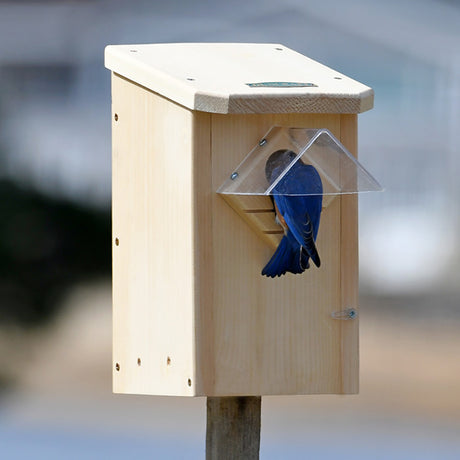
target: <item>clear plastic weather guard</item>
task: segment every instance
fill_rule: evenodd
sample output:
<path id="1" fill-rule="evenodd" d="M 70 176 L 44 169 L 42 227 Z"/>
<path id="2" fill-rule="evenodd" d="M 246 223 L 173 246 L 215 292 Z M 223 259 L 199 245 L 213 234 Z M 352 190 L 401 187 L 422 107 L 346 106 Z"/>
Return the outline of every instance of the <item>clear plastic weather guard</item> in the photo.
<path id="1" fill-rule="evenodd" d="M 313 165 L 320 174 L 323 186 L 323 208 L 327 206 L 336 195 L 376 191 L 381 191 L 382 187 L 377 181 L 350 153 L 328 129 L 314 129 L 279 127 L 272 127 L 237 167 L 229 173 L 228 177 L 217 191 L 222 194 L 245 195 L 270 195 L 281 193 L 276 187 L 284 178 L 283 195 L 310 195 L 310 191 L 304 191 L 296 185 L 295 190 L 289 188 L 289 172 L 297 161 Z M 282 149 L 292 150 L 296 155 L 288 166 L 281 171 L 276 179 L 269 183 L 265 174 L 265 164 L 272 153 Z"/>

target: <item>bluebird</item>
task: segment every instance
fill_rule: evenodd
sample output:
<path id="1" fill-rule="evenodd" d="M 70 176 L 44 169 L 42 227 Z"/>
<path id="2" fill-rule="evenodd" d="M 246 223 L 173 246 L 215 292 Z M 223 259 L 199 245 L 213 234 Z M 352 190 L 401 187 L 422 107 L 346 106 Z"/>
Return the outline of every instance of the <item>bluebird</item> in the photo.
<path id="1" fill-rule="evenodd" d="M 277 221 L 283 228 L 284 235 L 276 251 L 262 271 L 262 275 L 270 277 L 280 276 L 288 272 L 296 274 L 304 272 L 309 266 L 309 258 L 318 268 L 321 262 L 315 243 L 319 227 L 322 204 L 322 183 L 318 171 L 311 165 L 306 165 L 299 158 L 272 191 L 272 195 Z M 296 157 L 295 153 L 289 150 L 278 150 L 272 154 L 266 162 L 265 174 L 268 181 L 271 185 L 292 161 Z"/>

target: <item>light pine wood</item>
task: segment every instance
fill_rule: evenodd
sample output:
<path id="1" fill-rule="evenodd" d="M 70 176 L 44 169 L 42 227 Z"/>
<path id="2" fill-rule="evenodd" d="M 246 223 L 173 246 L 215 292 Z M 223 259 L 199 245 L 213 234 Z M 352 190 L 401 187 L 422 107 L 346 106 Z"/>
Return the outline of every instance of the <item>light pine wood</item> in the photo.
<path id="1" fill-rule="evenodd" d="M 359 276 L 358 243 L 358 195 L 341 195 L 341 301 L 343 309 L 350 308 L 358 309 L 358 280 Z M 350 394 L 359 393 L 359 316 L 352 320 L 341 321 L 342 385 L 342 392 Z M 341 115 L 340 142 L 357 158 L 357 115 Z"/>
<path id="2" fill-rule="evenodd" d="M 206 460 L 231 460 L 236 459 L 255 460 L 259 459 L 261 418 L 261 397 L 252 396 L 248 397 L 207 397 Z"/>
<path id="3" fill-rule="evenodd" d="M 266 244 L 273 249 L 276 249 L 283 235 L 283 230 L 281 226 L 276 223 L 274 210 L 272 202 L 268 196 L 242 195 L 229 195 L 221 194 L 222 197 Z"/>
<path id="4" fill-rule="evenodd" d="M 283 394 L 347 393 L 357 389 L 357 373 L 348 369 L 358 361 L 350 344 L 357 343 L 357 326 L 333 319 L 330 313 L 345 308 L 356 287 L 356 282 L 349 289 L 344 286 L 343 270 L 347 268 L 344 235 L 347 225 L 340 223 L 344 213 L 342 198 L 333 201 L 323 210 L 317 243 L 322 262 L 321 269 L 313 267 L 301 275 L 289 274 L 277 279 L 262 278 L 260 272 L 275 250 L 256 234 L 216 191 L 227 176 L 272 125 L 329 129 L 335 136 L 348 142 L 353 124 L 339 114 L 266 114 L 222 115 L 191 111 L 121 77 L 113 75 L 113 217 L 114 391 L 122 393 L 224 396 Z M 245 204 L 250 212 L 254 204 Z"/>
<path id="5" fill-rule="evenodd" d="M 112 82 L 113 176 L 113 381 L 114 391 L 123 393 L 193 395 L 195 391 L 194 344 L 194 305 L 193 182 L 192 173 L 193 117 L 192 112 L 115 75 Z"/>
<path id="6" fill-rule="evenodd" d="M 214 238 L 214 267 L 213 284 L 214 296 L 212 322 L 214 341 L 205 347 L 209 351 L 208 360 L 221 364 L 215 367 L 215 379 L 211 388 L 205 388 L 206 395 L 342 393 L 340 321 L 331 319 L 331 312 L 340 308 L 340 200 L 334 200 L 323 213 L 317 242 L 322 261 L 321 269 L 313 268 L 302 275 L 289 274 L 277 279 L 269 279 L 260 275 L 261 270 L 274 251 L 247 227 L 219 194 L 213 196 L 212 222 Z M 212 115 L 212 143 L 213 189 L 217 190 L 225 178 L 244 157 L 261 136 L 273 125 L 317 128 L 328 127 L 336 136 L 340 136 L 340 115 L 279 114 L 275 115 Z M 228 139 L 232 139 L 232 150 L 228 149 Z"/>
<path id="7" fill-rule="evenodd" d="M 118 45 L 105 47 L 105 64 L 107 68 L 192 110 L 216 113 L 361 113 L 373 107 L 373 93 L 372 89 L 344 75 L 290 49 L 283 45 L 273 44 L 220 43 L 177 43 L 173 44 Z M 313 87 L 250 87 L 247 83 L 265 83 L 269 82 L 314 83 Z"/>

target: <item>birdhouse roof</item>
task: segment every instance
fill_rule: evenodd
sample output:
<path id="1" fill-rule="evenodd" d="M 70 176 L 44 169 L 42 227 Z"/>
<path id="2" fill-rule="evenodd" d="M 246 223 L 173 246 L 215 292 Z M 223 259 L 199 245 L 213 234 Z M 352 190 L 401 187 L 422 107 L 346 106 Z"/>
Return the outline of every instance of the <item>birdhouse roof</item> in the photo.
<path id="1" fill-rule="evenodd" d="M 167 98 L 190 109 L 214 113 L 359 113 L 373 108 L 373 90 L 366 86 L 334 70 L 279 44 L 180 43 L 174 44 L 147 44 L 107 46 L 105 50 L 105 66 L 114 72 Z"/>

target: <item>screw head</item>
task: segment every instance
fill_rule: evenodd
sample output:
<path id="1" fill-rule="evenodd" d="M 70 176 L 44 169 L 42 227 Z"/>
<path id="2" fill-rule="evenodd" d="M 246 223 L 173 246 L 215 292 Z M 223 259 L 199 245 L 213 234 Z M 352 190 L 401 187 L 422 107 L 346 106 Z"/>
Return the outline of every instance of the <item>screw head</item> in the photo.
<path id="1" fill-rule="evenodd" d="M 232 179 L 230 180 L 235 180 L 238 176 L 238 172 L 233 172 L 230 177 Z"/>
<path id="2" fill-rule="evenodd" d="M 259 141 L 259 146 L 264 146 L 267 142 L 267 141 L 265 138 Z"/>

